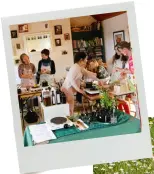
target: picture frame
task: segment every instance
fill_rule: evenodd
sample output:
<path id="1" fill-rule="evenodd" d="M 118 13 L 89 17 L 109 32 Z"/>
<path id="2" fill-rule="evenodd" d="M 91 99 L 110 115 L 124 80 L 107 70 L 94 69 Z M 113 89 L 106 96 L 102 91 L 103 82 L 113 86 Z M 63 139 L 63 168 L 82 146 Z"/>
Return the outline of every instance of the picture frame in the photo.
<path id="1" fill-rule="evenodd" d="M 120 161 L 125 160 L 132 160 L 142 158 L 152 158 L 151 139 L 149 132 L 148 115 L 146 107 L 146 102 L 144 84 L 138 39 L 136 22 L 134 6 L 134 2 L 127 2 L 119 5 L 119 3 L 100 6 L 89 7 L 83 8 L 78 8 L 74 10 L 74 15 L 71 10 L 63 10 L 55 12 L 49 12 L 37 14 L 30 14 L 23 18 L 23 16 L 19 17 L 20 16 L 15 17 L 3 18 L 2 22 L 4 41 L 8 78 L 10 85 L 9 89 L 11 98 L 13 119 L 14 127 L 19 162 L 20 173 L 28 173 L 43 172 L 47 170 L 52 170 L 72 167 L 96 164 L 101 163 L 108 163 Z M 125 11 L 127 8 L 127 12 L 131 36 L 131 44 L 135 46 L 133 48 L 133 52 L 135 71 L 135 75 L 137 83 L 137 87 L 139 95 L 139 100 L 141 107 L 142 131 L 141 133 L 127 134 L 122 134 L 117 136 L 113 135 L 109 137 L 105 136 L 91 139 L 84 139 L 84 135 L 80 140 L 76 140 L 71 142 L 62 142 L 33 146 L 33 139 L 31 145 L 23 145 L 23 135 L 21 119 L 20 110 L 18 103 L 17 86 L 13 81 L 15 78 L 14 69 L 14 65 L 10 58 L 13 57 L 12 50 L 12 46 L 10 43 L 10 37 L 7 36 L 11 33 L 8 28 L 13 25 L 27 22 L 30 23 L 34 22 L 34 19 L 38 21 L 47 21 L 51 15 L 52 20 L 56 19 L 60 20 L 64 18 L 68 18 L 81 16 L 87 16 L 87 11 L 90 16 L 89 10 L 94 14 L 100 14 L 105 13 L 109 13 L 117 11 Z M 61 67 L 72 66 L 61 56 L 60 52 L 58 52 L 58 55 L 60 62 Z M 69 115 L 61 109 L 62 112 L 55 112 L 59 117 L 61 113 L 67 115 Z M 133 148 L 131 148 L 131 154 L 127 151 L 132 145 L 133 141 Z M 66 63 L 66 65 L 62 63 L 63 59 Z M 113 36 L 113 32 L 111 32 L 111 39 Z M 61 48 L 58 50 L 54 50 L 55 52 L 61 50 Z M 137 119 L 135 117 L 129 121 Z M 86 154 L 81 157 L 81 154 Z M 121 149 L 119 154 L 119 150 L 115 149 Z M 53 160 L 51 160 L 51 156 Z M 69 106 L 68 111 L 69 113 Z M 73 58 L 72 61 L 73 64 Z"/>
<path id="2" fill-rule="evenodd" d="M 28 28 L 28 24 L 21 24 L 23 25 L 18 25 L 19 34 L 20 33 L 28 32 L 29 31 Z"/>
<path id="3" fill-rule="evenodd" d="M 54 25 L 55 35 L 61 35 L 62 33 L 62 25 L 56 25 L 55 27 Z"/>
<path id="4" fill-rule="evenodd" d="M 114 46 L 120 42 L 123 41 L 125 41 L 125 31 L 123 30 L 119 30 L 121 31 L 117 31 L 113 32 L 113 36 Z"/>
<path id="5" fill-rule="evenodd" d="M 49 24 L 47 23 L 45 23 L 45 29 L 48 29 L 49 28 Z"/>
<path id="6" fill-rule="evenodd" d="M 57 38 L 59 39 L 55 39 L 55 46 L 61 46 L 61 39 Z"/>
<path id="7" fill-rule="evenodd" d="M 21 49 L 21 44 L 17 43 L 16 45 L 16 49 L 19 49 L 17 50 Z"/>
<path id="8" fill-rule="evenodd" d="M 11 38 L 18 38 L 17 30 L 11 30 Z"/>
<path id="9" fill-rule="evenodd" d="M 64 40 L 70 40 L 70 34 L 69 33 L 65 33 L 64 36 Z"/>

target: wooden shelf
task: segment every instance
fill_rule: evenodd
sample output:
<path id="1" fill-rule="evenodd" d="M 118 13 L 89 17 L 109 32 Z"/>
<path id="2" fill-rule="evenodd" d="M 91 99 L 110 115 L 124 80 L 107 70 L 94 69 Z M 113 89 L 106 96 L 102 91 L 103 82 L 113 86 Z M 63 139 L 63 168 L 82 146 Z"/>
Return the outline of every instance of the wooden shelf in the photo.
<path id="1" fill-rule="evenodd" d="M 76 32 L 72 32 L 72 40 L 82 40 L 80 39 L 89 40 L 93 40 L 93 38 L 100 37 L 98 38 L 102 38 L 102 34 L 101 30 L 97 30 L 95 31 L 88 31 Z"/>

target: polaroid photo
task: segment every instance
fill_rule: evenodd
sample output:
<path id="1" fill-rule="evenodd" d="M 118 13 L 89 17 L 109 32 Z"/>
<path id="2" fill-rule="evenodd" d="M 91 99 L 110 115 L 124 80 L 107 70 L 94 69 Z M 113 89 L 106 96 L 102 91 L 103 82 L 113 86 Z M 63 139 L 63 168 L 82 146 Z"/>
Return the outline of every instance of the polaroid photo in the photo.
<path id="1" fill-rule="evenodd" d="M 13 114 L 15 134 L 18 154 L 20 171 L 21 173 L 42 172 L 47 170 L 114 162 L 119 161 L 132 160 L 152 157 L 151 143 L 147 112 L 143 77 L 136 23 L 135 11 L 133 2 L 106 5 L 45 13 L 3 18 L 2 23 L 5 48 Z M 13 37 L 12 30 L 16 31 L 22 26 L 17 38 L 22 42 L 22 46 L 19 51 L 13 51 L 15 44 L 19 50 L 18 40 L 15 35 Z M 69 38 L 64 38 L 63 33 L 69 33 L 71 42 L 63 42 Z M 29 26 L 36 25 L 41 27 L 32 27 L 36 30 L 32 32 Z M 67 50 L 67 56 L 62 55 L 62 50 Z M 85 20 L 85 26 L 81 26 L 80 22 Z M 10 56 L 14 60 L 19 61 L 10 61 Z"/>

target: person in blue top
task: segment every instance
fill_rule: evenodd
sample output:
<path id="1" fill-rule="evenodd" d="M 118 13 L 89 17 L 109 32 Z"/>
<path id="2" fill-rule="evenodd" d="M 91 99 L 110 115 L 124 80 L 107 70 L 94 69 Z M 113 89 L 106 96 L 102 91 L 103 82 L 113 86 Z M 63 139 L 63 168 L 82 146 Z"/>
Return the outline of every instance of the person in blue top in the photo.
<path id="1" fill-rule="evenodd" d="M 56 72 L 55 65 L 54 61 L 50 59 L 52 58 L 49 57 L 50 51 L 47 49 L 43 49 L 41 52 L 41 54 L 42 60 L 39 61 L 38 66 L 37 79 L 37 83 L 43 84 L 42 83 L 43 81 L 47 81 L 49 85 L 51 84 L 53 77 L 53 76 Z"/>

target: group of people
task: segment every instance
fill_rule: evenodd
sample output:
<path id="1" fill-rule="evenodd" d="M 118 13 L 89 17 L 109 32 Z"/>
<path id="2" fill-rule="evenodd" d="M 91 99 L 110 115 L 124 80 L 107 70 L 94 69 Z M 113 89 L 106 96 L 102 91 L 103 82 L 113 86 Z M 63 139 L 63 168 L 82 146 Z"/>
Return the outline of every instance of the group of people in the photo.
<path id="1" fill-rule="evenodd" d="M 127 78 L 132 79 L 134 78 L 134 68 L 132 56 L 132 51 L 130 43 L 126 42 L 127 41 L 123 41 L 115 46 L 115 55 L 106 63 L 107 67 L 105 67 L 103 62 L 101 58 L 97 59 L 91 58 L 93 59 L 88 59 L 86 53 L 82 52 L 78 52 L 75 56 L 74 60 L 75 62 L 70 69 L 61 88 L 61 90 L 65 95 L 70 107 L 70 115 L 73 115 L 74 111 L 74 95 L 79 94 L 88 98 L 90 98 L 81 87 L 82 80 L 89 79 L 93 80 L 98 81 L 99 85 L 102 85 L 105 89 L 108 85 L 105 83 L 110 79 L 111 83 L 118 80 L 122 80 Z M 32 86 L 37 83 L 37 84 L 41 83 L 45 80 L 49 82 L 53 79 L 52 75 L 54 75 L 56 71 L 54 62 L 49 56 L 50 52 L 46 49 L 41 51 L 41 55 L 42 59 L 38 62 L 38 70 L 36 73 L 36 67 L 31 63 L 28 55 L 24 54 L 20 56 L 21 63 L 18 68 L 19 77 L 21 78 L 21 84 L 25 85 Z M 127 102 L 123 99 L 119 98 L 120 103 L 119 103 L 118 107 L 121 111 L 124 109 L 127 114 L 130 114 L 130 110 Z M 126 95 L 133 100 L 136 107 L 136 111 L 139 112 L 136 92 L 134 95 Z M 107 72 L 107 68 L 111 66 L 112 68 L 111 73 Z M 37 74 L 35 79 L 34 74 Z"/>
<path id="2" fill-rule="evenodd" d="M 109 78 L 111 82 L 118 81 L 125 79 L 129 79 L 134 80 L 134 68 L 132 54 L 131 44 L 125 41 L 123 41 L 121 42 L 115 46 L 115 55 L 108 61 L 107 62 L 107 67 L 111 66 L 112 67 L 112 71 L 110 74 L 107 70 L 102 61 L 102 59 L 92 59 L 88 60 L 87 56 L 84 52 L 80 52 L 75 55 L 75 63 L 70 69 L 65 80 L 61 89 L 65 94 L 70 107 L 70 114 L 73 115 L 74 109 L 74 96 L 75 94 L 79 94 L 85 96 L 86 98 L 90 98 L 89 97 L 81 87 L 82 86 L 81 84 L 83 79 L 89 79 L 99 81 L 97 82 L 105 88 L 109 85 L 106 85 L 106 80 L 104 80 Z M 130 114 L 130 109 L 125 99 L 119 97 L 119 102 L 118 107 L 120 110 L 124 110 L 127 114 Z M 139 108 L 137 96 L 137 95 L 136 91 L 135 93 L 130 95 L 126 95 L 127 98 L 131 98 L 136 108 L 136 114 L 139 115 Z M 134 83 L 132 82 L 132 84 L 136 84 Z"/>
<path id="3" fill-rule="evenodd" d="M 21 53 L 20 59 L 21 63 L 18 68 L 18 73 L 21 80 L 21 85 L 24 86 L 33 86 L 40 83 L 40 84 L 45 80 L 49 82 L 52 81 L 52 75 L 54 75 L 56 71 L 55 67 L 55 63 L 54 62 L 49 56 L 50 53 L 48 49 L 44 49 L 41 51 L 41 55 L 42 59 L 39 61 L 38 66 L 38 71 L 36 72 L 36 68 L 34 64 L 30 62 L 30 59 L 28 55 L 24 53 L 22 55 Z M 36 77 L 35 76 L 36 73 Z"/>

